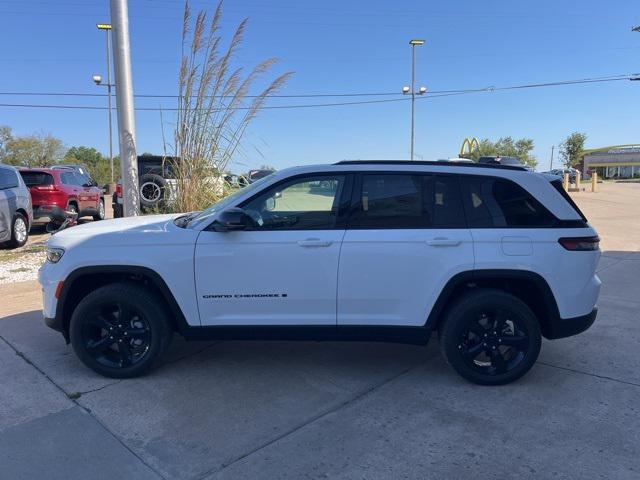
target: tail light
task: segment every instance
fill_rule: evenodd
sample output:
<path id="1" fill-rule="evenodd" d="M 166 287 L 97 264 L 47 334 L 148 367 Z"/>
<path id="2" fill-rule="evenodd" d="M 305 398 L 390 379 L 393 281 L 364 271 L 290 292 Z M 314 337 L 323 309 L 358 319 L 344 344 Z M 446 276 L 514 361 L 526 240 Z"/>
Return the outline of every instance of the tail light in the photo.
<path id="1" fill-rule="evenodd" d="M 38 186 L 33 186 L 32 188 L 37 191 L 57 191 L 57 187 L 54 185 L 36 185 Z"/>
<path id="2" fill-rule="evenodd" d="M 573 251 L 594 251 L 599 249 L 599 245 L 600 239 L 598 236 L 593 236 L 591 237 L 564 237 L 559 239 L 558 241 L 566 250 Z"/>

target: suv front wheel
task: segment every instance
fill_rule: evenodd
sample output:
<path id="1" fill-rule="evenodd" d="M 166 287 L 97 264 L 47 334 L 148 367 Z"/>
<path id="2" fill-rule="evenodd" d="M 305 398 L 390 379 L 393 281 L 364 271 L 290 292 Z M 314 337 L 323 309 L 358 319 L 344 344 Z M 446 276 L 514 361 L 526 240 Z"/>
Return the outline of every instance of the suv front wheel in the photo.
<path id="1" fill-rule="evenodd" d="M 102 287 L 88 294 L 78 305 L 72 315 L 70 325 L 70 339 L 75 352 L 84 364 L 99 374 L 114 378 L 129 378 L 141 375 L 149 371 L 159 360 L 170 344 L 173 333 L 163 300 L 143 286 L 133 283 L 114 283 Z"/>
<path id="2" fill-rule="evenodd" d="M 478 289 L 462 297 L 449 309 L 440 328 L 440 341 L 441 349 L 448 363 L 464 378 L 474 383 L 484 385 L 497 385 L 510 383 L 527 373 L 537 359 L 541 346 L 541 334 L 539 321 L 526 304 L 513 295 L 494 289 Z"/>

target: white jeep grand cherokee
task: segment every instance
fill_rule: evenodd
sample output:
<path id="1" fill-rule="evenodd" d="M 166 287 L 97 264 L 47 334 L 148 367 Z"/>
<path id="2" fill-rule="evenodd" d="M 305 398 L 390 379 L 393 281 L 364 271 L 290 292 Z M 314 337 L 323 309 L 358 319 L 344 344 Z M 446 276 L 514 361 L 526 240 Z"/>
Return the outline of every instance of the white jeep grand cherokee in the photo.
<path id="1" fill-rule="evenodd" d="M 432 331 L 437 331 L 445 358 L 462 377 L 479 384 L 507 384 L 529 371 L 539 354 L 542 336 L 551 340 L 576 334 L 588 329 L 595 319 L 600 280 L 595 273 L 600 253 L 597 234 L 562 188 L 558 177 L 528 172 L 524 168 L 463 163 L 386 161 L 351 161 L 330 165 L 297 167 L 277 172 L 240 190 L 202 212 L 185 215 L 146 216 L 86 224 L 55 234 L 48 242 L 48 260 L 40 271 L 46 324 L 62 333 L 83 363 L 95 371 L 110 377 L 133 377 L 149 371 L 167 349 L 175 331 L 188 339 L 323 340 L 379 341 L 426 344 Z"/>

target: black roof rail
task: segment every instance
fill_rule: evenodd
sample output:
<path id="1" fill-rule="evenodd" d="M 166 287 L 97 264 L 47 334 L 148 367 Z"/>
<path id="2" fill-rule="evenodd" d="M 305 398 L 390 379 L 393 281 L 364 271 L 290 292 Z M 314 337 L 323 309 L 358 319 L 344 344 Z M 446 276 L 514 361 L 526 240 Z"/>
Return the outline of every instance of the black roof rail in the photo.
<path id="1" fill-rule="evenodd" d="M 467 162 L 443 161 L 422 161 L 400 160 L 344 160 L 335 163 L 334 165 L 423 165 L 432 166 L 451 167 L 451 166 L 467 168 L 483 168 L 509 170 L 522 171 L 528 171 L 526 167 L 514 165 L 505 165 L 490 163 L 482 163 L 484 164 Z"/>

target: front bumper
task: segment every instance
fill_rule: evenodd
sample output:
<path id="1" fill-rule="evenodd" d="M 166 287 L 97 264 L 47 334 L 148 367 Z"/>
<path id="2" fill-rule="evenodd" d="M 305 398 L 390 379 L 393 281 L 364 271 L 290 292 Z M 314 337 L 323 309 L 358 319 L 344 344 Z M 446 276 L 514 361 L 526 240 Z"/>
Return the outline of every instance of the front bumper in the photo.
<path id="1" fill-rule="evenodd" d="M 561 318 L 556 321 L 552 322 L 548 325 L 546 339 L 558 339 L 576 335 L 585 331 L 594 323 L 599 309 L 595 306 L 592 311 L 586 315 L 564 319 Z"/>

